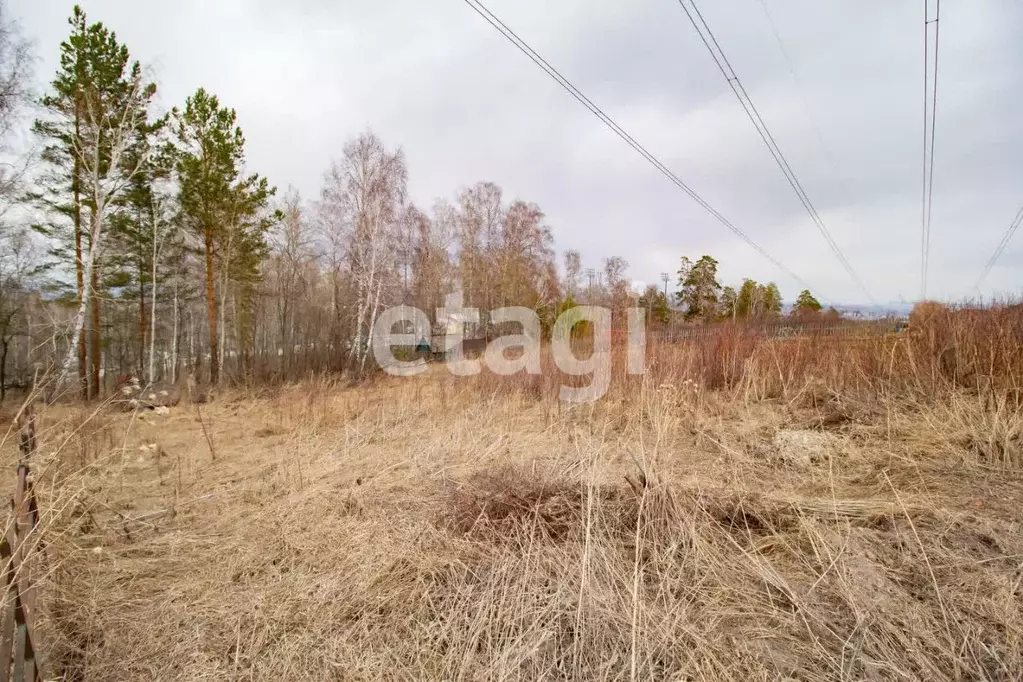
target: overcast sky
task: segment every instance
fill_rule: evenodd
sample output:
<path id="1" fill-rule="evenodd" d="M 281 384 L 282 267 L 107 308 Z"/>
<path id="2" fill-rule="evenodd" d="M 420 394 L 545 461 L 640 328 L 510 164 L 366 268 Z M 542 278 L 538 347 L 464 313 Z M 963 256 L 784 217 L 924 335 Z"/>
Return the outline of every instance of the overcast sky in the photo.
<path id="1" fill-rule="evenodd" d="M 625 144 L 460 0 L 179 0 L 171 2 L 96 0 L 83 3 L 90 19 L 104 21 L 157 76 L 162 106 L 171 107 L 202 85 L 235 109 L 248 141 L 248 166 L 282 188 L 295 186 L 307 200 L 317 197 L 323 172 L 349 138 L 368 128 L 407 153 L 412 197 L 425 208 L 479 180 L 495 181 L 510 197 L 534 201 L 545 211 L 559 250 L 579 249 L 588 268 L 615 254 L 628 259 L 631 279 L 658 283 L 661 271 L 676 272 L 680 256 L 715 255 L 723 283 L 738 284 L 743 277 L 777 281 L 789 301 L 800 287 L 722 226 Z M 699 8 L 838 244 L 879 302 L 919 297 L 923 87 L 922 3 L 885 0 L 704 0 Z M 488 0 L 489 8 L 714 207 L 831 302 L 866 303 L 797 200 L 676 0 Z M 1023 200 L 1023 4 L 1012 0 L 963 0 L 942 6 L 930 282 L 931 296 L 957 300 L 966 296 Z M 8 0 L 10 11 L 36 45 L 40 89 L 53 77 L 72 4 L 50 0 Z M 984 293 L 1019 293 L 1023 287 L 1023 236 L 1018 235 L 989 277 Z"/>

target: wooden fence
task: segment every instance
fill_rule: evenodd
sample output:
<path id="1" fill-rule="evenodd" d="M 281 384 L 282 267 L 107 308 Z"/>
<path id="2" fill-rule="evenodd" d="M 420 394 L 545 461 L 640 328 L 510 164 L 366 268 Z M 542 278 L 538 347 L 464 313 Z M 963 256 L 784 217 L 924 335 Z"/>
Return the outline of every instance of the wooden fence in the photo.
<path id="1" fill-rule="evenodd" d="M 36 597 L 33 579 L 41 546 L 31 547 L 38 540 L 34 534 L 39 518 L 38 507 L 29 476 L 30 471 L 28 461 L 36 450 L 36 441 L 34 416 L 28 414 L 19 419 L 20 457 L 17 467 L 17 479 L 14 497 L 11 502 L 11 515 L 3 538 L 0 538 L 0 562 L 3 572 L 3 599 L 0 614 L 0 682 L 34 682 L 42 678 L 41 667 L 37 658 L 35 627 Z"/>

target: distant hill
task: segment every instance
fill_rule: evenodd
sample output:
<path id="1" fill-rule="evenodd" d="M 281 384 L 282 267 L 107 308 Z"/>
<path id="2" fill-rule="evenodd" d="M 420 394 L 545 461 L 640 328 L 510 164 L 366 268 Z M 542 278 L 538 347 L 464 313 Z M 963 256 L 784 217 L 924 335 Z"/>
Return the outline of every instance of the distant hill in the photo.
<path id="1" fill-rule="evenodd" d="M 890 317 L 907 317 L 914 304 L 897 302 L 895 303 L 869 304 L 837 304 L 833 306 L 845 317 L 865 319 L 878 319 Z M 793 306 L 787 303 L 783 309 L 784 314 L 790 312 Z"/>
<path id="2" fill-rule="evenodd" d="M 844 316 L 874 319 L 889 317 L 903 317 L 908 316 L 913 306 L 911 303 L 899 303 L 863 304 L 835 305 L 836 309 Z"/>

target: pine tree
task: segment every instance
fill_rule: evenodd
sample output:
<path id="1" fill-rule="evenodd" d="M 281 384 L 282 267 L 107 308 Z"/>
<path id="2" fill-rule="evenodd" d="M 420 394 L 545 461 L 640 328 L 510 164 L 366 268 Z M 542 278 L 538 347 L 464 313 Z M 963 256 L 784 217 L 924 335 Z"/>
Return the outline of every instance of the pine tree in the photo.
<path id="1" fill-rule="evenodd" d="M 781 312 L 783 303 L 780 291 L 776 283 L 770 282 L 764 287 L 763 298 L 765 314 L 769 316 L 778 316 Z"/>
<path id="2" fill-rule="evenodd" d="M 822 306 L 809 290 L 805 289 L 798 295 L 793 311 L 793 315 L 813 315 L 817 313 L 821 310 Z"/>
<path id="3" fill-rule="evenodd" d="M 717 269 L 718 261 L 708 255 L 704 255 L 694 264 L 687 258 L 683 256 L 681 266 L 678 272 L 680 289 L 676 294 L 677 298 L 685 305 L 686 309 L 685 315 L 687 319 L 711 320 L 717 311 L 719 293 L 721 286 L 717 280 Z"/>
<path id="4" fill-rule="evenodd" d="M 50 254 L 58 263 L 71 261 L 75 272 L 75 301 L 80 302 L 84 297 L 84 283 L 82 249 L 83 241 L 80 161 L 73 149 L 81 145 L 81 90 L 84 79 L 85 45 L 87 21 L 84 11 L 76 5 L 68 22 L 72 29 L 70 37 L 61 44 L 60 66 L 51 85 L 52 91 L 38 101 L 48 117 L 34 121 L 33 133 L 45 141 L 40 158 L 45 165 L 40 184 L 42 188 L 29 192 L 29 198 L 46 211 L 48 223 L 34 226 L 37 231 L 52 239 Z M 79 378 L 82 398 L 89 397 L 86 332 L 83 326 L 77 338 L 69 342 L 77 344 Z"/>
<path id="5" fill-rule="evenodd" d="M 179 201 L 183 226 L 202 240 L 204 254 L 211 383 L 218 384 L 222 350 L 218 335 L 217 268 L 221 269 L 220 302 L 221 314 L 226 303 L 228 280 L 233 279 L 245 285 L 258 279 L 260 262 L 266 253 L 266 233 L 273 220 L 266 212 L 269 199 L 277 190 L 256 174 L 243 176 L 245 138 L 236 123 L 236 111 L 221 106 L 217 97 L 201 88 L 188 98 L 183 111 L 175 109 L 173 115 L 179 146 L 177 168 L 180 181 Z"/>
<path id="6" fill-rule="evenodd" d="M 730 286 L 725 286 L 722 291 L 719 304 L 720 306 L 720 316 L 724 319 L 733 319 L 737 317 L 737 302 L 738 296 L 736 290 Z"/>
<path id="7" fill-rule="evenodd" d="M 148 108 L 157 88 L 143 79 L 140 63 L 130 61 L 128 50 L 102 23 L 88 24 L 85 13 L 76 5 L 69 21 L 73 32 L 61 45 L 61 63 L 50 93 L 40 100 L 47 116 L 36 121 L 32 129 L 47 142 L 42 156 L 49 166 L 49 187 L 35 196 L 59 222 L 40 229 L 65 244 L 57 247 L 54 254 L 68 256 L 73 241 L 78 307 L 75 323 L 80 375 L 85 375 L 85 315 L 90 310 L 91 370 L 89 395 L 98 394 L 101 360 L 100 311 L 98 293 L 102 276 L 102 246 L 107 220 L 149 155 L 149 150 L 138 141 L 148 119 Z M 75 355 L 73 340 L 57 385 L 61 383 Z M 88 224 L 83 223 L 83 209 L 88 210 Z"/>

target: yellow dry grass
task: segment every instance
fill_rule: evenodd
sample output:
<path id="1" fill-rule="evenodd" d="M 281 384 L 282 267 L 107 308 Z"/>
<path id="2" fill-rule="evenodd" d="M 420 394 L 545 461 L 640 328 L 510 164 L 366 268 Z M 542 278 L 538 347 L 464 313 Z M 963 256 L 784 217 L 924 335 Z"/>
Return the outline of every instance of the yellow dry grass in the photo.
<path id="1" fill-rule="evenodd" d="M 212 405 L 192 406 L 131 414 L 62 406 L 41 411 L 38 477 L 47 539 L 42 638 L 49 674 L 84 680 L 336 679 L 341 680 L 1010 680 L 1023 676 L 1023 477 L 1020 412 L 978 390 L 952 387 L 923 396 L 909 380 L 901 391 L 862 392 L 854 373 L 797 378 L 762 347 L 763 371 L 747 369 L 718 389 L 664 370 L 617 383 L 601 402 L 569 408 L 553 399 L 549 381 L 506 384 L 494 377 L 455 379 L 438 370 L 414 379 L 387 378 L 355 389 L 319 379 L 260 395 L 228 394 Z M 661 355 L 654 360 L 676 369 L 694 360 Z"/>

